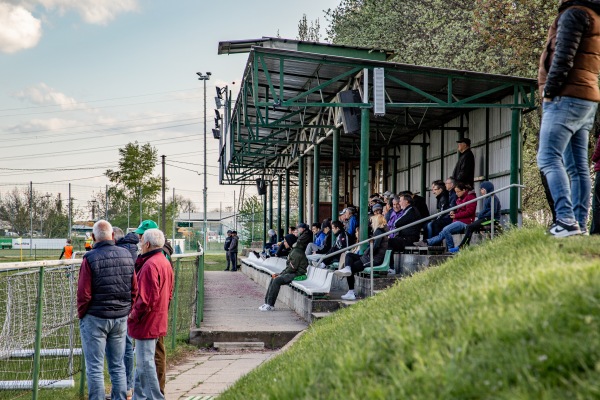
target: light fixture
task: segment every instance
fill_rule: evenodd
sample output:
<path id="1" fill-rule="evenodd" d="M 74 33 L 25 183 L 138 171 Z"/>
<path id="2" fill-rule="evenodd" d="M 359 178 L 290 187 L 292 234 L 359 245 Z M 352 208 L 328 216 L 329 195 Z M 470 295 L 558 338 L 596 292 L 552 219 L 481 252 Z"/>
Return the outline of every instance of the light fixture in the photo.
<path id="1" fill-rule="evenodd" d="M 216 139 L 220 139 L 221 135 L 220 134 L 220 130 L 218 129 L 212 129 L 213 135 L 214 138 Z"/>
<path id="2" fill-rule="evenodd" d="M 215 120 L 218 121 L 222 119 L 220 114 L 219 110 L 215 109 L 214 112 L 215 110 Z"/>

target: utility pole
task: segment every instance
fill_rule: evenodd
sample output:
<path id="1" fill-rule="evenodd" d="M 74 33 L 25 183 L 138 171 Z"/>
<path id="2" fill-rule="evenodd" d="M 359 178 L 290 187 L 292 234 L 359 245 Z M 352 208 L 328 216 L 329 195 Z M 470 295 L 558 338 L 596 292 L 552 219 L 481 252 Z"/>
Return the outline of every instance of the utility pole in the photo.
<path id="1" fill-rule="evenodd" d="M 198 71 L 197 75 L 199 80 L 203 81 L 204 97 L 204 147 L 203 151 L 204 155 L 204 177 L 203 200 L 203 228 L 204 232 L 203 237 L 203 245 L 205 254 L 207 250 L 207 123 L 206 110 L 207 106 L 206 101 L 206 81 L 210 79 L 211 72 L 207 72 L 204 75 Z M 204 256 L 201 260 L 202 265 L 202 269 L 204 269 Z"/>
<path id="2" fill-rule="evenodd" d="M 167 156 L 163 155 L 161 156 L 162 160 L 162 213 L 161 224 L 161 228 L 164 232 L 166 228 L 166 220 L 165 199 L 165 189 L 166 191 L 165 182 L 165 161 L 166 157 Z"/>
<path id="3" fill-rule="evenodd" d="M 69 195 L 68 196 L 68 204 L 69 210 L 68 208 L 69 222 L 69 227 L 68 238 L 71 238 L 72 236 L 72 200 L 73 200 L 71 196 L 71 183 L 69 183 L 68 186 Z"/>
<path id="4" fill-rule="evenodd" d="M 172 235 L 172 245 L 175 246 L 175 217 L 177 209 L 177 207 L 175 195 L 175 188 L 173 188 L 173 212 Z"/>
<path id="5" fill-rule="evenodd" d="M 139 223 L 140 225 L 143 219 L 142 198 L 142 188 L 140 185 L 139 190 L 139 200 L 140 214 Z"/>

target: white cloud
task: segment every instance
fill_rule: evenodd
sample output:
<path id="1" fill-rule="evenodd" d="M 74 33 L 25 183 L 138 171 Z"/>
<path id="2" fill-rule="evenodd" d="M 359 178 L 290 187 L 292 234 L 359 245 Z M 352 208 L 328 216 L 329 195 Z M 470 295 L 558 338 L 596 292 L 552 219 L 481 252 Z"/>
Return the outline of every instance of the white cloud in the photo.
<path id="1" fill-rule="evenodd" d="M 42 34 L 41 21 L 33 16 L 30 11 L 21 6 L 0 2 L 0 51 L 7 53 L 12 53 L 36 46 L 40 39 Z"/>
<path id="2" fill-rule="evenodd" d="M 13 133 L 34 133 L 39 132 L 44 133 L 44 131 L 60 131 L 67 128 L 76 127 L 82 123 L 76 120 L 71 120 L 56 118 L 51 118 L 49 119 L 31 119 L 25 123 L 13 126 L 6 130 Z"/>
<path id="3" fill-rule="evenodd" d="M 31 103 L 42 106 L 48 106 L 57 105 L 63 110 L 67 110 L 86 109 L 87 107 L 82 103 L 78 103 L 76 99 L 68 96 L 50 87 L 44 83 L 41 83 L 36 86 L 30 87 L 16 93 L 13 96 L 18 99 L 30 102 Z"/>
<path id="4" fill-rule="evenodd" d="M 77 11 L 84 21 L 88 23 L 103 25 L 115 19 L 121 13 L 135 11 L 138 9 L 138 0 L 35 0 L 49 10 L 57 9 L 62 13 L 72 10 Z"/>

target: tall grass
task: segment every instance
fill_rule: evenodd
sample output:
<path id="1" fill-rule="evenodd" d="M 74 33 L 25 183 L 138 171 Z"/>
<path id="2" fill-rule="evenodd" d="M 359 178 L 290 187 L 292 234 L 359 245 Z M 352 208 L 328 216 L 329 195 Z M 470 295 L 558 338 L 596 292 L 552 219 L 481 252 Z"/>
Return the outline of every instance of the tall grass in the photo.
<path id="1" fill-rule="evenodd" d="M 545 236 L 541 229 L 512 230 L 496 241 L 463 251 L 448 263 L 400 282 L 392 288 L 318 322 L 288 351 L 244 377 L 219 398 L 224 399 L 493 399 L 588 399 L 600 397 L 600 237 L 576 237 L 560 240 Z"/>

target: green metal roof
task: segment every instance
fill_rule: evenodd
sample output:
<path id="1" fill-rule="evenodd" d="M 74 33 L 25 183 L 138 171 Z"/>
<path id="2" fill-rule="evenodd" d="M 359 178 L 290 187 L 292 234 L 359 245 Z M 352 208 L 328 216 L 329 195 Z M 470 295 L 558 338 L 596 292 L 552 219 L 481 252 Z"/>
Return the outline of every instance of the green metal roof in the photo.
<path id="1" fill-rule="evenodd" d="M 338 102 L 338 92 L 353 87 L 362 87 L 363 69 L 385 68 L 386 115 L 382 117 L 371 116 L 371 154 L 378 158 L 382 147 L 390 148 L 408 143 L 419 133 L 442 126 L 454 118 L 472 109 L 501 107 L 527 110 L 534 108 L 536 81 L 531 79 L 466 71 L 426 67 L 344 56 L 344 49 L 325 45 L 264 38 L 256 41 L 220 42 L 219 54 L 238 52 L 250 45 L 250 51 L 241 86 L 221 156 L 222 183 L 253 182 L 256 177 L 278 174 L 287 168 L 295 169 L 298 156 L 312 144 L 321 142 L 321 158 L 331 157 L 331 138 L 326 138 L 333 128 L 341 128 L 340 106 L 371 107 L 371 103 L 343 104 Z M 340 159 L 355 158 L 360 154 L 360 140 L 358 136 L 341 134 Z M 499 102 L 511 94 L 517 100 L 510 104 Z M 293 45 L 296 49 L 282 49 L 282 44 Z M 335 49 L 335 54 L 324 54 L 326 48 Z M 307 53 L 298 49 L 312 50 Z"/>

